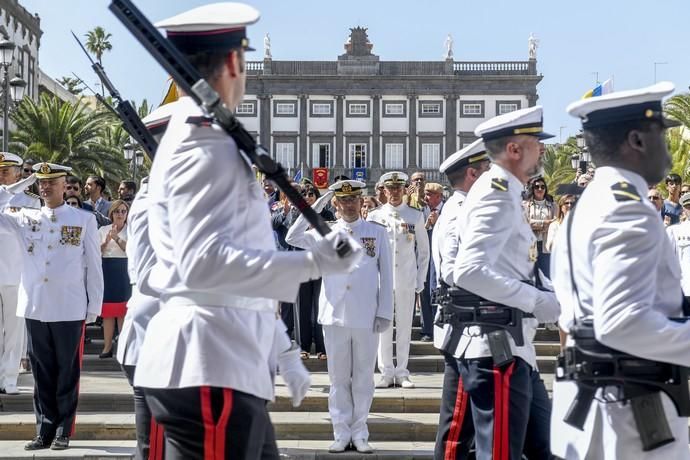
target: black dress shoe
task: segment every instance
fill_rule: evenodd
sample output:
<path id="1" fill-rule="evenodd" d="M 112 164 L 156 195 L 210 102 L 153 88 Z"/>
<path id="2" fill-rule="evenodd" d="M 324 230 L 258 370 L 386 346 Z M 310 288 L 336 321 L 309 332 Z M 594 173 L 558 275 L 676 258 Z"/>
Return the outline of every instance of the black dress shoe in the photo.
<path id="1" fill-rule="evenodd" d="M 24 445 L 24 449 L 30 451 L 35 450 L 46 449 L 51 446 L 51 441 L 47 440 L 44 440 L 41 436 L 37 436 L 31 441 Z"/>
<path id="2" fill-rule="evenodd" d="M 433 340 L 433 338 L 431 336 L 427 335 L 422 335 L 420 339 L 423 342 L 432 342 Z"/>
<path id="3" fill-rule="evenodd" d="M 64 450 L 68 448 L 69 446 L 69 437 L 65 436 L 57 436 L 53 441 L 50 447 L 52 451 L 53 450 Z"/>
<path id="4" fill-rule="evenodd" d="M 108 358 L 112 358 L 113 354 L 112 348 L 111 350 L 107 352 L 103 352 L 99 354 L 99 358 L 104 359 Z"/>

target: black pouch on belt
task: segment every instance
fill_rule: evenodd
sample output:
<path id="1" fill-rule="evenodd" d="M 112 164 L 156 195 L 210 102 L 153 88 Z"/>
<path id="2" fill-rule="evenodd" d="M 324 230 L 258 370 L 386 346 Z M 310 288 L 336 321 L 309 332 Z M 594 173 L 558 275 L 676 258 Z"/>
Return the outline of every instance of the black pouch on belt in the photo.
<path id="1" fill-rule="evenodd" d="M 511 363 L 515 360 L 511 349 L 507 331 L 503 329 L 499 329 L 487 333 L 489 347 L 495 367 L 501 367 Z"/>

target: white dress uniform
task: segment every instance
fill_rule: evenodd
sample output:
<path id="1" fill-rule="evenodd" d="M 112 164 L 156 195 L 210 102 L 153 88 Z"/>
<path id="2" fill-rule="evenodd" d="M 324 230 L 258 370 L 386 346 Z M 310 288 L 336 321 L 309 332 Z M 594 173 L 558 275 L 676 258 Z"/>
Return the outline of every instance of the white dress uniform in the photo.
<path id="1" fill-rule="evenodd" d="M 559 325 L 568 332 L 575 319 L 592 318 L 598 341 L 607 346 L 646 359 L 690 366 L 690 323 L 674 323 L 667 318 L 682 316 L 681 269 L 658 213 L 646 197 L 647 181 L 638 174 L 622 168 L 598 167 L 594 179 L 586 188 L 573 211 L 569 213 L 558 236 L 552 266 L 552 277 L 562 309 Z M 624 459 L 689 459 L 688 438 L 688 417 L 680 418 L 670 399 L 661 392 L 663 408 L 675 442 L 647 452 L 643 451 L 630 404 L 594 400 L 582 432 L 562 421 L 576 394 L 575 382 L 554 382 L 552 423 L 552 450 L 555 455 L 573 460 Z M 618 123 L 616 116 L 626 116 L 628 120 L 653 118 L 663 124 L 661 98 L 673 91 L 673 85 L 666 81 L 644 89 L 614 93 L 577 102 L 568 107 L 569 114 L 583 118 L 583 129 L 587 130 L 590 123 Z M 573 289 L 568 257 L 568 245 L 572 247 L 573 275 L 579 296 L 579 303 Z M 570 242 L 567 233 L 568 219 L 573 219 Z M 615 390 L 605 396 L 617 397 Z"/>
<path id="2" fill-rule="evenodd" d="M 681 285 L 683 292 L 686 296 L 690 296 L 690 221 L 686 220 L 677 224 L 667 227 L 666 230 L 672 246 L 680 265 L 681 271 Z M 686 194 L 681 197 L 680 201 L 681 205 L 690 203 L 690 194 Z"/>
<path id="3" fill-rule="evenodd" d="M 157 152 L 149 183 L 149 235 L 157 260 L 149 275 L 148 285 L 160 295 L 161 310 L 150 322 L 139 359 L 134 385 L 149 388 L 178 388 L 204 386 L 232 388 L 266 400 L 273 400 L 273 382 L 269 359 L 274 339 L 276 300 L 294 301 L 300 282 L 319 277 L 319 271 L 308 252 L 276 252 L 268 209 L 250 163 L 231 138 L 218 126 L 210 125 L 192 99 L 184 96 L 179 101 Z"/>
<path id="4" fill-rule="evenodd" d="M 379 223 L 386 228 L 391 248 L 394 279 L 393 283 L 396 338 L 396 363 L 393 362 L 393 327 L 381 333 L 378 356 L 379 370 L 385 379 L 399 379 L 408 378 L 409 372 L 407 368 L 415 300 L 415 293 L 423 290 L 429 263 L 430 252 L 428 236 L 424 227 L 425 222 L 422 212 L 403 203 L 396 207 L 386 204 L 369 212 L 367 220 Z"/>
<path id="5" fill-rule="evenodd" d="M 16 393 L 16 386 L 25 338 L 25 330 L 24 319 L 16 315 L 18 294 L 24 254 L 22 246 L 18 238 L 14 235 L 6 235 L 0 242 L 2 257 L 0 257 L 0 389 L 12 393 Z M 40 200 L 36 195 L 26 191 L 12 196 L 11 200 L 2 212 L 13 214 L 22 208 L 40 209 L 41 205 Z M 0 167 L 22 167 L 22 160 L 19 156 L 9 153 L 0 153 Z"/>
<path id="6" fill-rule="evenodd" d="M 383 226 L 360 219 L 350 223 L 340 219 L 332 225 L 332 229 L 342 229 L 351 235 L 365 250 L 365 254 L 351 273 L 324 276 L 319 301 L 318 322 L 322 324 L 328 358 L 328 369 L 331 386 L 329 396 L 329 411 L 333 426 L 335 439 L 347 443 L 351 440 L 368 440 L 369 434 L 366 422 L 374 393 L 373 377 L 379 336 L 374 330 L 375 317 L 393 321 L 393 278 L 391 254 L 387 231 Z M 290 228 L 286 236 L 286 242 L 292 246 L 308 249 L 322 238 L 314 229 L 307 231 L 308 223 L 301 215 Z M 329 187 L 337 195 L 359 195 L 366 185 L 358 181 L 347 180 L 339 182 Z M 341 190 L 345 184 L 350 185 L 349 192 Z"/>

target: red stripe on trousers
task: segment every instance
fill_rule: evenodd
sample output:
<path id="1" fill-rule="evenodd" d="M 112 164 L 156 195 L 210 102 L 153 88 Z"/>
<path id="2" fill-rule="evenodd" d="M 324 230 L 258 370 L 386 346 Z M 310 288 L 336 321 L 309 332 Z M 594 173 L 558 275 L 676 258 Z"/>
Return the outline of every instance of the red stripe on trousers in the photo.
<path id="1" fill-rule="evenodd" d="M 467 395 L 464 389 L 462 378 L 459 378 L 453 415 L 451 423 L 449 435 L 445 443 L 445 453 L 444 460 L 455 460 L 457 453 L 457 443 L 460 437 L 462 427 L 466 411 L 467 401 Z"/>
<path id="2" fill-rule="evenodd" d="M 82 332 L 80 341 L 78 347 L 78 354 L 79 366 L 80 372 L 82 368 L 84 348 L 85 332 L 85 320 L 82 326 Z M 76 431 L 76 412 L 75 414 L 71 428 L 71 432 L 70 436 L 74 435 Z M 79 386 L 80 378 L 77 384 L 77 400 L 79 397 Z"/>
<path id="3" fill-rule="evenodd" d="M 157 460 L 163 460 L 164 458 L 164 430 L 163 426 L 154 421 L 157 426 Z"/>
<path id="4" fill-rule="evenodd" d="M 515 365 L 515 361 L 508 366 L 508 367 L 503 377 L 503 388 L 502 386 L 503 398 L 502 396 L 504 413 L 502 418 L 503 422 L 503 430 L 504 436 L 502 437 L 503 441 L 502 451 L 505 459 L 509 458 L 510 449 L 509 444 L 509 435 L 510 431 L 509 424 L 510 394 L 510 381 Z"/>
<path id="5" fill-rule="evenodd" d="M 204 460 L 215 460 L 215 425 L 213 419 L 211 400 L 211 388 L 207 386 L 200 387 L 201 405 L 202 419 L 204 427 Z"/>
<path id="6" fill-rule="evenodd" d="M 215 442 L 216 459 L 220 460 L 225 458 L 226 432 L 227 425 L 233 408 L 233 393 L 231 389 L 225 388 L 223 390 L 223 407 L 217 424 L 215 430 Z"/>
<path id="7" fill-rule="evenodd" d="M 158 427 L 152 417 L 150 422 L 149 445 L 149 453 L 148 460 L 157 460 L 157 445 L 156 441 L 157 437 L 157 431 Z"/>

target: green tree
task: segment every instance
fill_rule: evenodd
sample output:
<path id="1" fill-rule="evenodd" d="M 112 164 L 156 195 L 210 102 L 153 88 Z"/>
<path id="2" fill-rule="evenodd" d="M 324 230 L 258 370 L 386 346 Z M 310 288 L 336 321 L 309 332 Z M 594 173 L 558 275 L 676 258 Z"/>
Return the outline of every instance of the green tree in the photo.
<path id="1" fill-rule="evenodd" d="M 105 52 L 112 50 L 112 46 L 109 40 L 111 38 L 112 34 L 106 32 L 101 26 L 97 26 L 86 34 L 87 41 L 85 45 L 86 49 L 94 55 L 99 64 L 102 64 L 102 57 Z"/>
<path id="2" fill-rule="evenodd" d="M 13 134 L 11 148 L 18 153 L 38 160 L 62 164 L 72 167 L 75 175 L 82 177 L 95 173 L 103 176 L 111 184 L 127 176 L 127 166 L 119 146 L 120 141 L 110 134 L 113 125 L 117 123 L 110 112 L 88 110 L 87 106 L 79 102 L 74 104 L 62 101 L 53 96 L 44 93 L 36 103 L 28 97 L 24 99 L 12 116 L 16 129 Z"/>
<path id="3" fill-rule="evenodd" d="M 81 87 L 82 83 L 79 79 L 71 77 L 65 76 L 56 81 L 71 93 L 75 95 L 80 95 L 85 88 Z"/>
<path id="4" fill-rule="evenodd" d="M 560 144 L 547 145 L 544 157 L 544 178 L 551 194 L 555 196 L 558 185 L 574 182 L 576 171 L 572 168 L 571 161 L 572 156 L 578 154 L 579 150 L 576 143 L 575 137 L 570 137 L 566 143 Z"/>

